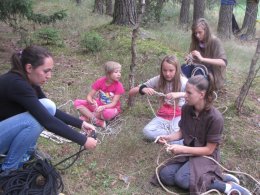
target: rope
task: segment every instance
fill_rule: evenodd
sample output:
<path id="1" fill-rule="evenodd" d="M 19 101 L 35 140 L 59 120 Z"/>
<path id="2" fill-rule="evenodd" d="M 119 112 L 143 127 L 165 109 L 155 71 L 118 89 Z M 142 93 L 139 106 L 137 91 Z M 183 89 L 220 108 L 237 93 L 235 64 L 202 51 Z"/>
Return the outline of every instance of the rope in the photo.
<path id="1" fill-rule="evenodd" d="M 41 160 L 39 159 L 29 164 L 25 165 L 27 166 L 22 170 L 14 171 L 7 175 L 0 177 L 0 193 L 6 195 L 16 195 L 20 194 L 27 195 L 38 195 L 40 194 L 57 195 L 59 191 L 63 191 L 64 187 L 60 174 L 55 170 L 50 161 L 46 160 Z"/>
<path id="2" fill-rule="evenodd" d="M 123 116 L 118 115 L 112 120 L 107 122 L 107 126 L 104 128 L 100 127 L 96 127 L 96 133 L 98 133 L 102 138 L 98 141 L 100 142 L 104 140 L 105 136 L 113 135 L 117 136 L 122 130 L 122 126 L 124 122 L 125 123 L 126 120 L 121 117 Z M 94 123 L 92 122 L 91 122 L 92 124 Z"/>
<path id="3" fill-rule="evenodd" d="M 66 143 L 70 143 L 71 141 L 67 139 L 57 135 L 53 133 L 46 130 L 45 130 L 39 135 L 42 137 L 49 139 L 54 142 L 60 144 L 62 144 L 66 142 Z M 70 103 L 73 105 L 73 101 L 72 100 L 68 100 L 67 102 L 59 106 L 58 105 L 58 109 L 59 109 L 65 106 Z M 70 112 L 70 108 L 69 111 L 67 112 Z"/>
<path id="4" fill-rule="evenodd" d="M 158 165 L 155 170 L 156 176 L 159 183 L 163 189 L 167 192 L 171 194 L 178 195 L 180 195 L 176 193 L 171 191 L 166 187 L 163 185 L 160 179 L 159 174 L 159 168 L 164 165 L 171 160 L 176 159 L 174 158 L 189 156 L 194 156 L 190 154 L 184 154 L 176 155 L 172 157 L 167 159 L 161 163 L 159 164 L 160 153 L 164 147 L 161 149 L 160 150 L 157 159 L 157 165 Z M 260 182 L 258 181 L 252 176 L 251 175 L 244 172 L 237 171 L 233 171 L 226 168 L 217 161 L 211 157 L 207 156 L 201 156 L 203 157 L 213 161 L 215 163 L 225 171 L 231 173 L 238 174 L 242 174 L 247 176 L 253 180 L 255 183 L 256 181 L 256 186 L 260 186 Z M 211 190 L 210 190 L 201 194 L 202 195 L 206 195 L 212 192 L 215 192 L 221 195 L 221 194 L 218 190 L 214 189 L 213 189 Z M 166 143 L 167 144 L 165 144 L 168 148 L 170 145 Z M 167 152 L 167 149 L 166 150 Z"/>

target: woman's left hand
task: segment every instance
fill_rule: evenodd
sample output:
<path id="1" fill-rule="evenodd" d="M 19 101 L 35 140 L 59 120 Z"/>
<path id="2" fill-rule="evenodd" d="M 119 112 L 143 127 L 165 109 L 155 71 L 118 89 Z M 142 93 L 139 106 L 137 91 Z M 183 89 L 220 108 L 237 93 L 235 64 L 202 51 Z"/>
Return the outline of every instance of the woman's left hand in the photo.
<path id="1" fill-rule="evenodd" d="M 95 126 L 94 126 L 91 124 L 90 124 L 85 121 L 84 121 L 82 125 L 82 130 L 83 130 L 89 135 L 94 129 L 95 131 Z"/>
<path id="2" fill-rule="evenodd" d="M 202 57 L 200 52 L 196 50 L 192 51 L 191 53 L 194 59 L 200 61 L 198 62 L 203 62 L 203 57 Z"/>

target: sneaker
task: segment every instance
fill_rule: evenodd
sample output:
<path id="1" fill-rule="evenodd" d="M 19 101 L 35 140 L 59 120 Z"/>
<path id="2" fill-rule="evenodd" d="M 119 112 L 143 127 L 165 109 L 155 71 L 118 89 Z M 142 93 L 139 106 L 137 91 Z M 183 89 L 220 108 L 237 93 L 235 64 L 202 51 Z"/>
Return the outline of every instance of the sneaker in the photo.
<path id="1" fill-rule="evenodd" d="M 106 127 L 106 121 L 99 119 L 95 117 L 93 117 L 92 121 L 93 125 L 104 128 Z"/>
<path id="2" fill-rule="evenodd" d="M 225 173 L 223 173 L 223 181 L 226 182 L 234 182 L 238 184 L 240 184 L 240 182 L 238 178 L 231 174 Z"/>
<path id="3" fill-rule="evenodd" d="M 235 190 L 239 192 L 240 192 L 241 195 L 252 195 L 252 193 L 247 189 L 234 182 L 230 182 L 230 183 L 232 186 L 232 187 L 229 193 L 228 194 L 232 193 L 230 192 L 235 192 Z"/>
<path id="4" fill-rule="evenodd" d="M 241 194 L 238 190 L 234 189 L 233 190 L 229 190 L 231 191 L 226 195 L 241 195 Z"/>

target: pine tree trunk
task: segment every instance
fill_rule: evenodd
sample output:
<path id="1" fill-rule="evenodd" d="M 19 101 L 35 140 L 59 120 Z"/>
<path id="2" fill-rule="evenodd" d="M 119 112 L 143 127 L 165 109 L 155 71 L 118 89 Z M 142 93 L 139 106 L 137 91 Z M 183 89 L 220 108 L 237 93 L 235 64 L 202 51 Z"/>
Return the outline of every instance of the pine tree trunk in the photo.
<path id="1" fill-rule="evenodd" d="M 251 62 L 251 64 L 249 72 L 246 80 L 240 91 L 240 93 L 236 100 L 235 104 L 238 114 L 240 114 L 242 109 L 243 104 L 250 88 L 252 84 L 252 83 L 256 76 L 260 68 L 260 66 L 256 68 L 257 62 L 260 56 L 260 40 L 259 38 L 257 46 L 256 51 Z"/>
<path id="2" fill-rule="evenodd" d="M 182 0 L 181 9 L 180 11 L 179 24 L 183 29 L 187 29 L 188 28 L 189 20 L 189 16 L 190 4 L 190 0 Z"/>
<path id="3" fill-rule="evenodd" d="M 219 13 L 219 18 L 217 32 L 219 37 L 223 39 L 231 39 L 232 35 L 232 21 L 233 5 L 221 5 Z"/>
<path id="4" fill-rule="evenodd" d="M 100 14 L 104 14 L 104 4 L 103 0 L 95 0 L 94 8 L 93 12 L 96 13 Z"/>
<path id="5" fill-rule="evenodd" d="M 77 5 L 80 5 L 81 4 L 81 0 L 76 0 Z"/>
<path id="6" fill-rule="evenodd" d="M 201 18 L 204 18 L 205 4 L 205 0 L 194 0 L 194 4 L 193 17 L 193 21 L 194 23 L 197 19 Z"/>
<path id="7" fill-rule="evenodd" d="M 130 25 L 134 26 L 136 24 L 137 20 L 136 5 L 136 1 L 134 0 L 115 0 L 114 11 L 113 15 L 113 19 L 112 23 L 114 24 L 121 25 Z"/>
<path id="8" fill-rule="evenodd" d="M 106 15 L 108 15 L 112 16 L 113 14 L 113 7 L 112 0 L 106 0 Z"/>
<path id="9" fill-rule="evenodd" d="M 250 40 L 255 38 L 256 26 L 256 22 L 258 9 L 258 5 L 259 1 L 249 0 L 247 0 L 246 11 L 245 16 L 244 18 L 242 27 L 240 33 L 242 39 L 246 40 Z"/>

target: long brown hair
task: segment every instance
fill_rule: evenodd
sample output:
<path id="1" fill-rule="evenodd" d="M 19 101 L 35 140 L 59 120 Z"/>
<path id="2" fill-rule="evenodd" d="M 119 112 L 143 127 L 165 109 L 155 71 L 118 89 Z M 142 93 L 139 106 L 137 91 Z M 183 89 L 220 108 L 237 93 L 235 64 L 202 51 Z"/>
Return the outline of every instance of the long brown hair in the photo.
<path id="1" fill-rule="evenodd" d="M 11 57 L 11 66 L 12 64 L 11 71 L 14 72 L 15 72 L 19 74 L 25 78 L 26 80 L 27 78 L 27 76 L 25 68 L 26 64 L 31 64 L 34 69 L 41 65 L 45 64 L 44 63 L 45 58 L 50 57 L 52 57 L 52 54 L 45 48 L 39 46 L 33 45 L 34 46 L 30 46 L 19 52 L 14 53 Z"/>
<path id="2" fill-rule="evenodd" d="M 172 81 L 172 92 L 179 92 L 181 89 L 180 72 L 181 72 L 180 65 L 177 59 L 174 55 L 167 55 L 169 56 L 165 56 L 161 63 L 160 72 L 160 76 L 158 86 L 158 90 L 161 92 L 165 93 L 166 88 L 166 84 L 167 82 L 165 78 L 164 77 L 162 69 L 164 62 L 166 62 L 174 66 L 175 66 L 176 70 L 174 77 Z"/>
<path id="3" fill-rule="evenodd" d="M 194 50 L 196 50 L 200 51 L 202 49 L 199 46 L 199 41 L 196 36 L 195 31 L 198 27 L 200 27 L 204 29 L 205 33 L 204 42 L 205 46 L 205 50 L 203 58 L 204 57 L 211 57 L 210 54 L 209 48 L 211 48 L 212 38 L 213 40 L 214 36 L 211 31 L 210 27 L 206 19 L 204 18 L 200 18 L 194 22 L 191 28 L 192 33 L 191 36 L 190 52 Z"/>
<path id="4" fill-rule="evenodd" d="M 205 91 L 205 97 L 204 97 L 206 104 L 205 103 L 205 108 L 206 110 L 210 108 L 212 106 L 215 96 L 214 92 L 215 90 L 214 78 L 212 74 L 210 73 L 207 75 L 201 75 L 191 76 L 193 77 L 189 78 L 188 83 L 195 86 L 199 91 Z"/>

